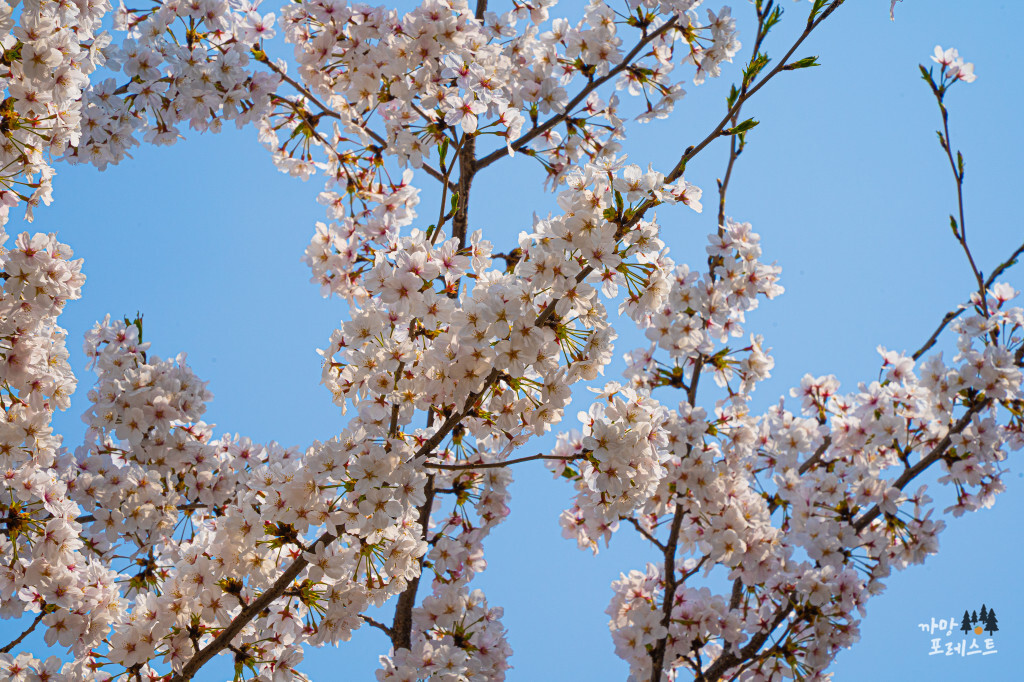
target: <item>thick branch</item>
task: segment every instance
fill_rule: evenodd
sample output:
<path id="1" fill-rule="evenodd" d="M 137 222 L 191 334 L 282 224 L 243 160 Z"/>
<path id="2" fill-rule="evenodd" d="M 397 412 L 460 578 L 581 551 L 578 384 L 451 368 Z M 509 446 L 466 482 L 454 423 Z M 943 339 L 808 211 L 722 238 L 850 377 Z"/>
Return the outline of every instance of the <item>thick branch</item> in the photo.
<path id="1" fill-rule="evenodd" d="M 410 580 L 406 588 L 399 596 L 390 634 L 394 650 L 411 648 L 412 620 L 412 611 L 415 605 L 418 586 L 421 577 L 421 573 Z M 433 474 L 428 479 L 425 491 L 426 495 L 425 502 L 419 509 L 419 523 L 425 538 L 427 531 L 435 494 L 433 486 Z M 422 556 L 419 561 L 422 567 Z"/>
<path id="2" fill-rule="evenodd" d="M 664 569 L 665 587 L 663 597 L 662 614 L 662 625 L 667 628 L 670 626 L 672 608 L 674 600 L 675 591 L 678 586 L 675 570 L 675 556 L 681 525 L 684 515 L 681 505 L 676 505 L 669 537 L 664 548 Z M 660 682 L 662 674 L 667 646 L 668 635 L 659 639 L 650 653 L 652 664 L 652 673 L 650 678 L 652 682 Z"/>
<path id="3" fill-rule="evenodd" d="M 475 139 L 475 134 L 465 134 L 459 152 L 459 171 L 457 204 L 452 221 L 452 236 L 458 240 L 460 250 L 465 248 L 468 222 L 468 211 L 471 185 L 477 169 Z"/>
<path id="4" fill-rule="evenodd" d="M 743 661 L 754 657 L 775 630 L 789 615 L 794 608 L 791 603 L 779 609 L 771 623 L 751 638 L 746 645 L 741 648 L 738 656 L 727 650 L 722 653 L 707 670 L 697 678 L 707 682 L 717 682 L 728 669 Z"/>
<path id="5" fill-rule="evenodd" d="M 671 622 L 671 613 L 676 589 L 681 582 L 676 579 L 675 562 L 681 524 L 685 513 L 680 505 L 676 504 L 669 536 L 662 548 L 664 560 L 664 574 L 665 585 L 662 609 L 662 626 L 669 630 Z M 667 635 L 658 640 L 650 652 L 652 664 L 651 682 L 660 682 L 664 668 L 668 639 Z M 698 355 L 693 370 L 689 389 L 687 391 L 687 400 L 691 406 L 695 406 L 700 375 L 703 365 L 703 356 Z M 687 445 L 687 456 L 692 450 L 692 445 Z"/>
<path id="6" fill-rule="evenodd" d="M 184 682 L 193 678 L 200 668 L 221 651 L 228 647 L 245 626 L 254 619 L 275 600 L 283 594 L 303 569 L 309 564 L 303 553 L 279 576 L 272 586 L 247 605 L 214 640 L 197 652 L 185 665 L 182 670 L 171 678 L 170 682 Z M 309 549 L 316 552 L 317 547 L 327 546 L 338 537 L 330 532 L 324 532 Z"/>
<path id="7" fill-rule="evenodd" d="M 369 616 L 362 614 L 360 617 L 368 624 L 384 632 L 389 638 L 393 638 L 393 631 L 392 629 Z"/>
<path id="8" fill-rule="evenodd" d="M 943 457 L 952 443 L 952 436 L 961 433 L 971 422 L 974 415 L 991 404 L 991 400 L 985 400 L 970 407 L 967 411 L 950 429 L 946 436 L 936 444 L 928 454 L 924 456 L 914 465 L 908 468 L 893 482 L 892 486 L 901 490 L 909 483 L 933 464 Z M 882 513 L 879 505 L 875 506 L 852 523 L 858 534 Z"/>

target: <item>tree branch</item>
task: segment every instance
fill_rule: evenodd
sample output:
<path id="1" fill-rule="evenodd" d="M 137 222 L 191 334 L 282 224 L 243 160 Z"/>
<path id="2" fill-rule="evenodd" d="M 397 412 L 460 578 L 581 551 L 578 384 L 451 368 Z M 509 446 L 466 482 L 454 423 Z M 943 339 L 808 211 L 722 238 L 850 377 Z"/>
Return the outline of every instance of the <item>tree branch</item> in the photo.
<path id="1" fill-rule="evenodd" d="M 542 459 L 548 460 L 571 461 L 586 457 L 586 454 L 562 456 L 538 454 L 513 459 L 495 462 L 454 464 L 447 464 L 430 462 L 424 463 L 425 467 L 429 468 L 455 471 L 505 467 L 514 464 Z"/>
<path id="2" fill-rule="evenodd" d="M 645 35 L 625 56 L 617 66 L 609 70 L 607 74 L 588 83 L 565 107 L 563 112 L 532 128 L 511 144 L 512 148 L 517 151 L 536 138 L 568 118 L 571 112 L 593 91 L 629 67 L 632 61 L 644 47 L 662 34 L 676 26 L 678 18 L 674 17 L 649 34 Z M 481 169 L 507 155 L 507 149 L 503 147 L 488 154 L 477 161 L 477 170 Z"/>
<path id="3" fill-rule="evenodd" d="M 208 507 L 208 505 L 201 503 L 190 503 L 176 506 L 177 511 L 192 511 Z M 77 517 L 74 519 L 77 523 L 82 524 L 96 521 L 94 514 L 86 514 Z"/>
<path id="4" fill-rule="evenodd" d="M 653 544 L 664 553 L 666 549 L 665 545 L 661 543 L 658 539 L 642 527 L 637 519 L 633 517 L 619 517 L 623 520 L 628 522 L 646 539 Z"/>
<path id="5" fill-rule="evenodd" d="M 893 482 L 892 486 L 901 490 L 914 479 L 942 457 L 952 442 L 952 436 L 961 433 L 971 422 L 973 416 L 991 404 L 991 398 L 971 406 L 963 416 L 956 422 L 939 443 L 935 445 L 929 453 L 923 457 L 914 465 L 908 468 Z M 882 513 L 879 505 L 875 506 L 852 523 L 858 534 Z"/>
<path id="6" fill-rule="evenodd" d="M 393 630 L 389 627 L 367 615 L 363 614 L 360 617 L 368 624 L 384 632 L 389 638 L 389 639 L 393 637 Z"/>
<path id="7" fill-rule="evenodd" d="M 422 573 L 422 556 L 419 560 L 421 572 L 408 582 L 407 587 L 399 596 L 391 629 L 392 646 L 396 650 L 403 648 L 411 649 L 412 619 L 412 611 L 415 605 L 418 587 Z M 433 505 L 435 491 L 433 487 L 434 477 L 430 474 L 425 490 L 426 494 L 424 503 L 419 509 L 419 523 L 425 538 L 429 524 L 430 515 Z"/>
<path id="8" fill-rule="evenodd" d="M 298 575 L 309 563 L 303 553 L 281 574 L 274 584 L 240 611 L 216 638 L 195 654 L 184 666 L 181 671 L 171 677 L 170 682 L 184 682 L 191 679 L 211 658 L 230 645 L 232 641 L 250 621 L 254 619 L 276 599 L 284 593 Z M 324 532 L 310 547 L 310 551 L 315 552 L 318 546 L 325 547 L 338 538 L 332 532 Z"/>
<path id="9" fill-rule="evenodd" d="M 915 361 L 936 344 L 937 340 L 946 326 L 961 315 L 966 308 L 961 307 L 955 311 L 950 311 L 946 313 L 938 327 L 924 344 L 911 356 Z M 1017 259 L 1024 253 L 1024 243 L 1022 243 L 1005 261 L 995 268 L 984 283 L 984 290 L 990 288 L 997 278 L 1001 276 L 1004 272 L 1017 263 Z"/>
<path id="10" fill-rule="evenodd" d="M 341 121 L 341 116 L 335 111 L 324 104 L 299 82 L 289 76 L 264 54 L 262 59 L 257 58 L 257 60 L 272 70 L 293 87 L 301 94 L 315 104 L 321 110 L 321 114 Z M 422 162 L 421 169 L 430 176 L 440 182 L 445 184 L 446 180 L 442 174 L 428 164 Z M 385 138 L 384 138 L 364 124 L 361 129 L 385 149 L 389 146 Z"/>
<path id="11" fill-rule="evenodd" d="M 8 653 L 16 646 L 22 642 L 40 623 L 46 614 L 45 606 L 36 616 L 26 630 L 22 632 L 19 636 L 0 649 L 0 653 Z"/>

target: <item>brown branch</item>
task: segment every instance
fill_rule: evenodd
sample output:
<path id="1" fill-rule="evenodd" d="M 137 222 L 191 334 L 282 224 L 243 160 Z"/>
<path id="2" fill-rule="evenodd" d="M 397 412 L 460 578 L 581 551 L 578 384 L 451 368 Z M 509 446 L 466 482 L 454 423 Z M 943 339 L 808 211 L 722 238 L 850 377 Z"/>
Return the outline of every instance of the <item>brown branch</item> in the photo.
<path id="1" fill-rule="evenodd" d="M 464 134 L 458 156 L 459 170 L 457 203 L 452 221 L 452 236 L 458 240 L 459 249 L 465 249 L 468 224 L 468 209 L 471 185 L 477 169 L 476 157 L 475 134 Z"/>
<path id="2" fill-rule="evenodd" d="M 676 589 L 681 581 L 677 581 L 675 571 L 675 558 L 684 511 L 677 502 L 675 509 L 669 536 L 663 546 L 665 588 L 663 593 L 662 616 L 661 624 L 668 632 L 671 622 L 671 613 Z M 651 682 L 661 682 L 668 641 L 668 634 L 658 640 L 650 651 L 652 666 Z M 687 400 L 691 406 L 695 406 L 700 375 L 703 365 L 703 356 L 698 355 L 694 365 L 690 386 L 687 391 Z M 693 445 L 688 443 L 687 456 L 692 451 Z"/>
<path id="3" fill-rule="evenodd" d="M 26 630 L 22 632 L 19 636 L 0 649 L 0 653 L 8 653 L 16 646 L 22 642 L 39 624 L 47 613 L 45 606 L 40 611 Z"/>
<path id="4" fill-rule="evenodd" d="M 893 482 L 892 486 L 901 490 L 915 478 L 944 456 L 952 441 L 952 436 L 961 433 L 971 422 L 973 416 L 991 404 L 991 398 L 971 406 L 963 416 L 956 422 L 939 443 L 935 445 L 929 453 L 921 458 L 916 464 L 908 468 Z M 879 505 L 875 506 L 852 523 L 858 534 L 882 513 Z"/>
<path id="5" fill-rule="evenodd" d="M 179 511 L 192 511 L 208 507 L 208 505 L 201 503 L 187 503 L 189 504 L 180 505 L 175 508 Z M 77 523 L 82 524 L 96 521 L 95 515 L 90 514 L 86 514 L 77 517 L 74 519 Z"/>
<path id="6" fill-rule="evenodd" d="M 736 102 L 727 114 L 707 137 L 695 146 L 688 148 L 672 171 L 666 178 L 666 182 L 672 182 L 682 176 L 686 164 L 712 141 L 721 135 L 723 130 L 746 101 L 755 94 L 776 75 L 786 69 L 787 63 L 790 58 L 809 35 L 818 26 L 842 4 L 844 0 L 837 0 L 813 21 L 808 23 L 804 30 L 777 65 L 756 84 L 745 93 L 738 97 Z"/>
<path id="7" fill-rule="evenodd" d="M 249 622 L 254 619 L 276 599 L 284 593 L 303 569 L 309 564 L 303 553 L 279 576 L 272 586 L 263 592 L 260 596 L 249 603 L 214 640 L 197 652 L 184 666 L 180 672 L 171 677 L 170 682 L 183 682 L 190 679 L 214 656 L 229 646 L 233 640 Z M 325 547 L 338 538 L 331 532 L 324 532 L 311 547 L 310 551 L 316 551 L 318 545 Z"/>
<path id="8" fill-rule="evenodd" d="M 647 531 L 641 526 L 636 518 L 632 517 L 622 517 L 620 519 L 628 522 L 646 539 L 653 544 L 664 553 L 666 549 L 665 545 L 660 542 L 657 538 Z"/>
<path id="9" fill-rule="evenodd" d="M 718 182 L 719 198 L 718 226 L 720 235 L 725 219 L 726 196 L 735 163 L 745 146 L 745 137 L 740 134 L 730 136 L 730 152 L 726 172 L 724 178 Z M 758 24 L 755 39 L 748 68 L 752 66 L 760 53 L 760 48 L 768 32 L 765 27 L 769 7 L 756 6 Z M 738 124 L 742 103 L 731 109 L 732 113 L 731 123 L 734 128 Z M 745 96 L 750 85 L 744 77 L 738 94 L 739 98 Z"/>
<path id="10" fill-rule="evenodd" d="M 389 638 L 389 639 L 393 637 L 393 630 L 387 626 L 367 615 L 363 614 L 360 617 L 368 624 L 384 632 Z"/>
<path id="11" fill-rule="evenodd" d="M 586 457 L 587 453 L 578 455 L 560 456 L 539 454 L 495 462 L 454 464 L 448 464 L 429 462 L 423 464 L 428 468 L 459 471 L 460 470 L 470 470 L 490 468 L 498 468 L 529 461 L 542 459 L 564 461 L 571 461 Z"/>
<path id="12" fill-rule="evenodd" d="M 740 649 L 739 656 L 726 649 L 711 665 L 707 670 L 700 674 L 698 679 L 704 680 L 704 682 L 717 682 L 729 668 L 756 655 L 760 649 L 779 625 L 786 619 L 793 609 L 793 604 L 789 603 L 778 611 L 770 624 L 751 638 L 745 646 Z"/>
<path id="13" fill-rule="evenodd" d="M 301 94 L 315 104 L 321 110 L 321 114 L 336 119 L 341 120 L 340 114 L 325 105 L 306 88 L 298 82 L 290 77 L 264 54 L 262 59 L 256 59 L 279 75 L 282 79 L 293 87 Z M 372 130 L 363 122 L 361 129 L 385 149 L 388 147 L 387 140 Z M 443 184 L 445 180 L 441 173 L 426 163 L 422 163 L 420 169 Z"/>
<path id="14" fill-rule="evenodd" d="M 670 625 L 675 592 L 678 585 L 675 572 L 675 554 L 684 513 L 681 506 L 676 505 L 669 536 L 664 548 L 664 569 L 665 587 L 663 595 L 662 614 L 662 625 L 668 629 Z M 667 645 L 668 635 L 658 640 L 650 653 L 652 664 L 652 673 L 650 678 L 651 682 L 661 682 Z"/>
<path id="15" fill-rule="evenodd" d="M 830 446 L 832 442 L 832 437 L 829 435 L 824 438 L 822 443 L 811 456 L 803 463 L 799 467 L 797 472 L 801 475 L 813 467 L 820 461 L 824 454 Z"/>
<path id="16" fill-rule="evenodd" d="M 589 82 L 576 96 L 571 99 L 562 112 L 533 128 L 521 136 L 510 146 L 517 151 L 533 140 L 568 118 L 571 112 L 593 91 L 624 70 L 630 67 L 633 60 L 644 47 L 662 34 L 676 26 L 677 16 L 673 18 L 649 34 L 644 35 L 640 41 L 625 56 L 617 66 L 609 70 L 608 74 Z M 503 147 L 492 152 L 477 161 L 477 170 L 481 169 L 507 155 L 507 149 Z"/>
<path id="17" fill-rule="evenodd" d="M 412 611 L 415 605 L 418 587 L 422 573 L 422 557 L 419 560 L 421 572 L 408 582 L 406 589 L 399 595 L 390 635 L 394 649 L 411 648 L 412 622 Z M 425 489 L 425 502 L 419 509 L 419 523 L 425 540 L 426 536 L 435 493 L 433 486 L 434 477 L 430 474 Z"/>
<path id="18" fill-rule="evenodd" d="M 946 326 L 961 315 L 966 308 L 961 307 L 957 310 L 947 312 L 939 325 L 926 342 L 911 356 L 915 361 L 936 344 L 938 338 L 944 330 Z M 984 283 L 984 288 L 987 290 L 995 281 L 1000 276 L 1011 267 L 1017 263 L 1017 258 L 1024 254 L 1024 243 L 1022 243 L 1005 261 L 995 268 Z"/>

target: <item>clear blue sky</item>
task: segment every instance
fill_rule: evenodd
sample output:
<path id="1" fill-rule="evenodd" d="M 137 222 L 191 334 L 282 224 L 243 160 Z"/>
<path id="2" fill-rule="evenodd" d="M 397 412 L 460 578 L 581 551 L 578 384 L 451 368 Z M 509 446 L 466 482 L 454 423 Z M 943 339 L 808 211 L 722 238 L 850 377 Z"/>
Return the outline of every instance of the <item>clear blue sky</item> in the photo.
<path id="1" fill-rule="evenodd" d="M 897 22 L 890 23 L 886 0 L 861 0 L 842 7 L 797 55 L 819 54 L 822 67 L 783 75 L 755 97 L 745 111 L 761 121 L 735 171 L 727 212 L 760 232 L 766 260 L 779 260 L 786 294 L 752 314 L 747 330 L 764 334 L 777 362 L 772 379 L 758 388 L 759 409 L 773 403 L 805 374 L 836 374 L 848 389 L 878 376 L 877 345 L 913 351 L 972 287 L 969 271 L 950 235 L 947 216 L 955 206 L 953 183 L 933 133 L 940 121 L 933 98 L 916 70 L 936 45 L 954 46 L 976 66 L 977 82 L 956 87 L 949 97 L 953 142 L 966 155 L 967 224 L 972 248 L 986 272 L 1024 238 L 1015 210 L 1021 181 L 1020 95 L 1016 28 L 1024 24 L 1024 4 L 1013 2 L 962 3 L 949 0 L 908 0 L 897 6 Z M 299 259 L 323 211 L 315 201 L 321 181 L 300 182 L 277 172 L 251 130 L 193 137 L 171 148 L 136 148 L 133 159 L 101 173 L 87 167 L 59 166 L 53 206 L 39 209 L 31 227 L 14 218 L 6 231 L 56 231 L 85 261 L 84 298 L 69 305 L 60 322 L 69 330 L 73 364 L 81 382 L 70 411 L 55 422 L 70 448 L 81 442 L 90 375 L 84 371 L 81 334 L 105 315 L 145 314 L 145 336 L 160 357 L 188 351 L 190 363 L 215 395 L 206 419 L 223 431 L 300 447 L 338 433 L 345 421 L 319 383 L 320 363 L 316 353 L 345 312 L 344 302 L 322 300 Z M 888 592 L 870 601 L 859 646 L 838 657 L 836 681 L 1014 679 L 1024 664 L 1024 653 L 1009 646 L 1024 641 L 1024 602 L 1016 576 L 1024 556 L 1018 522 L 1024 515 L 1022 467 L 1010 462 L 1006 492 L 992 509 L 950 521 L 939 556 L 890 579 Z M 613 653 L 605 613 L 611 579 L 655 557 L 624 530 L 597 558 L 561 538 L 557 514 L 569 504 L 571 489 L 536 466 L 515 470 L 511 518 L 486 543 L 487 570 L 477 579 L 492 605 L 503 605 L 512 649 L 510 680 L 624 680 L 628 669 Z M 531 224 L 531 213 L 553 209 L 553 197 L 538 192 L 540 173 L 523 157 L 496 165 L 476 179 L 470 217 L 501 249 Z M 724 94 L 740 68 L 727 65 L 723 78 L 689 90 L 671 119 L 640 128 L 626 147 L 631 161 L 667 171 L 684 147 L 703 138 L 724 111 Z M 693 161 L 686 178 L 705 189 L 705 214 L 666 208 L 658 215 L 674 257 L 701 262 L 706 233 L 714 229 L 715 178 L 723 172 L 727 154 L 722 142 Z M 979 608 L 983 602 L 999 614 L 998 654 L 965 658 L 928 655 L 929 639 L 916 624 Z M 306 671 L 316 680 L 369 680 L 388 644 L 379 632 L 365 627 L 337 651 L 307 650 Z M 779 57 L 801 25 L 808 3 L 782 2 L 788 16 L 766 47 Z M 734 3 L 745 43 L 751 42 L 750 8 L 741 0 Z M 424 177 L 422 215 L 430 216 L 435 182 Z M 622 325 L 619 350 L 642 345 L 639 337 Z M 1007 280 L 1024 289 L 1024 267 Z M 1 622 L 0 641 L 10 639 L 11 623 Z M 934 488 L 938 500 L 950 500 L 949 490 Z"/>

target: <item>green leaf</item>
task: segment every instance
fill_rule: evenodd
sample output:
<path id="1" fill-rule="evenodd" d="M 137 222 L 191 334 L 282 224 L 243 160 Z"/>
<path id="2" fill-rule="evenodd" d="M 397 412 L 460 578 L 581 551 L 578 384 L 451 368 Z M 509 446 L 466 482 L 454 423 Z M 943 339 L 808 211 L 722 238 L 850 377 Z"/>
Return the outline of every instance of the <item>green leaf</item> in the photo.
<path id="1" fill-rule="evenodd" d="M 763 53 L 759 53 L 751 58 L 750 62 L 743 72 L 743 82 L 744 86 L 748 86 L 755 80 L 757 76 L 770 61 L 769 57 Z"/>
<path id="2" fill-rule="evenodd" d="M 727 98 L 727 105 L 728 109 L 732 109 L 738 97 L 739 93 L 735 85 L 732 85 L 730 92 Z"/>
<path id="3" fill-rule="evenodd" d="M 784 68 L 784 70 L 793 70 L 813 67 L 821 65 L 817 61 L 818 56 L 810 56 L 788 64 Z"/>
<path id="4" fill-rule="evenodd" d="M 782 6 L 776 6 L 767 17 L 764 23 L 763 33 L 766 34 L 776 25 L 780 22 L 783 12 Z M 769 2 L 769 7 L 772 5 Z"/>
<path id="5" fill-rule="evenodd" d="M 446 157 L 449 145 L 449 139 L 445 135 L 440 146 L 439 153 L 440 164 L 443 169 Z"/>
<path id="6" fill-rule="evenodd" d="M 751 118 L 738 124 L 737 126 L 723 130 L 721 135 L 725 136 L 734 135 L 747 132 L 759 124 L 759 121 Z"/>
<path id="7" fill-rule="evenodd" d="M 827 0 L 814 0 L 814 3 L 808 19 L 808 24 L 812 24 L 827 2 Z"/>

